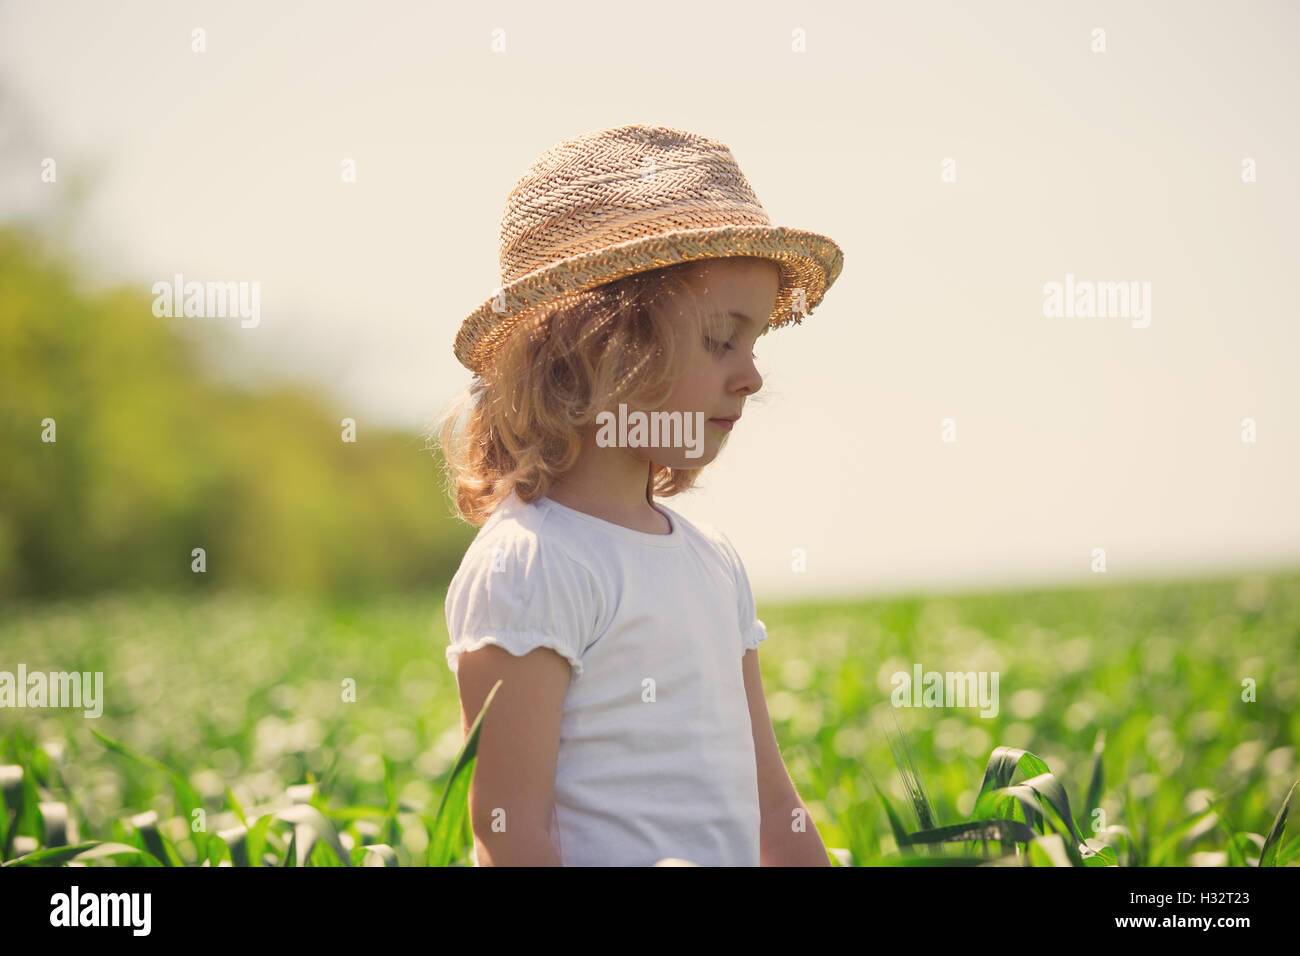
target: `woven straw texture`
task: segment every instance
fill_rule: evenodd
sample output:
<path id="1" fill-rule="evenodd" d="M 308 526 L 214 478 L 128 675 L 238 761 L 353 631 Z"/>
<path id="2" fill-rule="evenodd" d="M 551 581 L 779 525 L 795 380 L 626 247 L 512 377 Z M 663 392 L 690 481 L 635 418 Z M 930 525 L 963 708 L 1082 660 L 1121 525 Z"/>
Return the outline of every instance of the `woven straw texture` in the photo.
<path id="1" fill-rule="evenodd" d="M 776 260 L 781 268 L 781 283 L 768 329 L 799 321 L 816 307 L 843 267 L 843 252 L 831 239 L 813 232 L 774 226 L 725 144 L 693 133 L 659 126 L 630 125 L 588 133 L 553 146 L 539 157 L 510 191 L 502 218 L 499 250 L 501 287 L 463 322 L 453 346 L 460 363 L 477 373 L 520 323 L 541 317 L 585 291 L 624 276 L 686 261 L 734 256 L 755 256 Z"/>

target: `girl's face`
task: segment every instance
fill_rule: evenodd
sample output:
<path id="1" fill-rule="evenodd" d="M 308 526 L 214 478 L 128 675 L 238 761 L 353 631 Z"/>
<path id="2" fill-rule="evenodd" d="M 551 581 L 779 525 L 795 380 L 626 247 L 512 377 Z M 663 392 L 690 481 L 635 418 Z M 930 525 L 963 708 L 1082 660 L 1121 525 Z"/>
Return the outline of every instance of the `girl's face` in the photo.
<path id="1" fill-rule="evenodd" d="M 701 261 L 685 280 L 690 291 L 708 318 L 699 334 L 689 316 L 678 311 L 673 317 L 681 334 L 689 337 L 683 348 L 685 368 L 671 395 L 658 411 L 683 413 L 694 429 L 698 411 L 703 417 L 703 436 L 692 435 L 695 447 L 664 447 L 631 449 L 639 458 L 678 469 L 697 469 L 715 459 L 730 431 L 713 420 L 740 416 L 747 397 L 761 389 L 763 380 L 756 367 L 753 350 L 760 331 L 768 323 L 779 290 L 780 268 L 773 260 L 733 258 Z M 697 448 L 703 449 L 698 458 L 686 455 Z M 663 308 L 675 309 L 675 302 L 671 299 Z M 745 427 L 744 422 L 734 422 L 733 429 Z"/>

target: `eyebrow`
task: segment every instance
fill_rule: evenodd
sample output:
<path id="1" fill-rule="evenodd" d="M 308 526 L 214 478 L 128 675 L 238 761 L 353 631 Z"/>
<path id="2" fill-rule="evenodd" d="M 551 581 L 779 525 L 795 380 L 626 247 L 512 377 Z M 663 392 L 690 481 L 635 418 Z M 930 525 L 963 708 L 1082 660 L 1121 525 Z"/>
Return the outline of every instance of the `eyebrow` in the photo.
<path id="1" fill-rule="evenodd" d="M 726 313 L 718 313 L 720 316 L 724 314 L 729 317 L 736 319 L 743 325 L 748 325 L 752 326 L 756 324 L 749 316 L 739 311 L 732 310 Z M 764 323 L 765 326 L 770 324 L 770 318 L 768 323 Z"/>

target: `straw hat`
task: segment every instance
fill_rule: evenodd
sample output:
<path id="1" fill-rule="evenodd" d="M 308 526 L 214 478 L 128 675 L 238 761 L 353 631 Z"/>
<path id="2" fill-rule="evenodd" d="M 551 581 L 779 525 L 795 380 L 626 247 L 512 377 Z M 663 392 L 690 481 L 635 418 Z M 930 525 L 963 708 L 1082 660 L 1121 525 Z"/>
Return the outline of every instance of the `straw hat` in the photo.
<path id="1" fill-rule="evenodd" d="M 835 241 L 816 233 L 773 225 L 726 145 L 697 134 L 661 126 L 629 125 L 584 134 L 556 145 L 545 151 L 519 180 L 507 198 L 500 231 L 500 289 L 463 322 L 453 345 L 457 360 L 476 374 L 520 322 L 540 317 L 587 290 L 626 276 L 690 260 L 743 256 L 775 259 L 781 267 L 780 287 L 768 328 L 797 323 L 817 306 L 842 269 L 843 253 Z"/>

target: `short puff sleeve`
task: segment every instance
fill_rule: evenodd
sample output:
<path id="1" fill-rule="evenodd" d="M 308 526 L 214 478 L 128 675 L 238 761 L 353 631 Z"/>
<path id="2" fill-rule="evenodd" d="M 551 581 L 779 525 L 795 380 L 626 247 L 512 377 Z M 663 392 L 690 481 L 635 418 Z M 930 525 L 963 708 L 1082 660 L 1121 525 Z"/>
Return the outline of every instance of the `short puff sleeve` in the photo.
<path id="1" fill-rule="evenodd" d="M 518 657 L 540 647 L 550 648 L 570 663 L 573 678 L 583 675 L 582 653 L 591 640 L 596 618 L 593 582 L 589 572 L 566 553 L 533 534 L 517 534 L 473 542 L 448 588 L 445 607 L 450 645 L 444 650 L 449 668 L 455 673 L 460 655 L 492 643 Z"/>
<path id="2" fill-rule="evenodd" d="M 756 649 L 767 636 L 766 625 L 757 617 L 755 601 L 746 570 L 738 552 L 727 537 L 722 531 L 715 529 L 723 546 L 734 575 L 737 595 L 737 611 L 741 637 L 741 651 L 742 655 L 749 650 Z"/>

